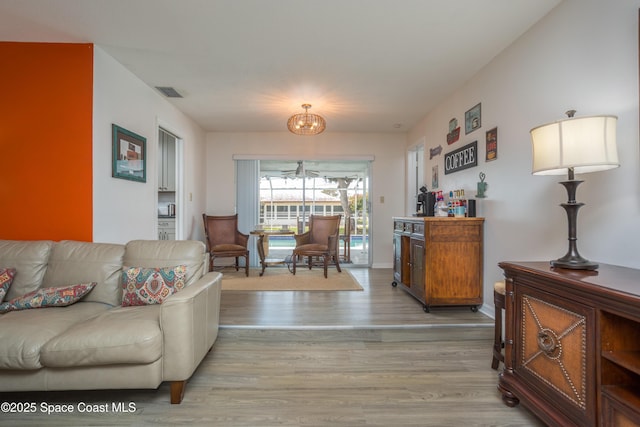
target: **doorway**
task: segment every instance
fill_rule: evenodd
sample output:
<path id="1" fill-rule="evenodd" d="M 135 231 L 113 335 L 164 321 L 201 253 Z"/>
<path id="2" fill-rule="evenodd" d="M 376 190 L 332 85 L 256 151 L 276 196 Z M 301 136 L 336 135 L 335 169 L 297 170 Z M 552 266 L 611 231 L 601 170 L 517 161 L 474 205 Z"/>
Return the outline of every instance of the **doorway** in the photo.
<path id="1" fill-rule="evenodd" d="M 370 258 L 369 181 L 370 161 L 339 160 L 325 161 L 305 160 L 261 160 L 259 164 L 260 188 L 259 219 L 257 225 L 267 229 L 278 229 L 287 228 L 298 233 L 304 232 L 308 225 L 309 215 L 343 215 L 340 227 L 340 251 L 341 263 L 356 266 L 367 266 L 371 264 Z M 270 239 L 270 252 L 275 256 L 289 256 L 295 245 L 293 236 L 283 236 Z"/>
<path id="2" fill-rule="evenodd" d="M 158 223 L 158 240 L 177 240 L 182 239 L 180 221 L 182 217 L 181 189 L 182 185 L 182 140 L 173 133 L 159 126 L 158 131 L 158 182 L 157 201 Z"/>
<path id="3" fill-rule="evenodd" d="M 406 198 L 407 202 L 406 212 L 416 212 L 419 190 L 423 185 L 428 186 L 424 181 L 424 145 L 425 147 L 424 139 L 419 143 L 407 151 L 407 187 L 408 193 Z"/>

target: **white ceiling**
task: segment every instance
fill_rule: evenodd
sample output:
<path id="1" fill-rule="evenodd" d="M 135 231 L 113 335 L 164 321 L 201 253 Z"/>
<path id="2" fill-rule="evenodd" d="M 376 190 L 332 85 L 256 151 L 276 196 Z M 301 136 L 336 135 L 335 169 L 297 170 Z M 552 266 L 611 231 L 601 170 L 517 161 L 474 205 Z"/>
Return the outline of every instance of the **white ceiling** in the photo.
<path id="1" fill-rule="evenodd" d="M 289 115 L 302 111 L 300 104 L 312 103 L 311 112 L 323 115 L 327 121 L 327 132 L 406 132 L 443 99 L 466 81 L 562 0 L 122 0 L 0 0 L 0 41 L 84 42 L 95 43 L 150 86 L 172 86 L 185 97 L 169 101 L 208 131 L 284 131 Z"/>

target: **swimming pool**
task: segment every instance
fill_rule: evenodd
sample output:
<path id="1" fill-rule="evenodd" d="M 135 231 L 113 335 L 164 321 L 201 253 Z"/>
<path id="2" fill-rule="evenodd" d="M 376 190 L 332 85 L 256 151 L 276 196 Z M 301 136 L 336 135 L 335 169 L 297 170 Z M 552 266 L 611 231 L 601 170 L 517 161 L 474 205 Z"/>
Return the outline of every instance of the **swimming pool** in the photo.
<path id="1" fill-rule="evenodd" d="M 269 236 L 269 248 L 295 248 L 295 240 L 293 236 Z M 363 245 L 363 241 L 368 244 L 368 236 L 352 235 L 350 242 L 350 248 L 361 248 Z"/>

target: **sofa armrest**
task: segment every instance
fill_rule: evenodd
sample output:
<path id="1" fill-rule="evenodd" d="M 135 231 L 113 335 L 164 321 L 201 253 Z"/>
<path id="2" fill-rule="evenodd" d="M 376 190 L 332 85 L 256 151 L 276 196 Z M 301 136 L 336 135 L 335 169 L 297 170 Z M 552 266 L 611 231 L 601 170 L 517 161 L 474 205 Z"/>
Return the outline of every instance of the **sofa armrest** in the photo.
<path id="1" fill-rule="evenodd" d="M 163 302 L 160 313 L 160 325 L 163 335 L 163 381 L 181 381 L 189 378 L 215 342 L 218 333 L 222 274 L 218 272 L 211 272 L 206 274 L 193 284 L 172 295 Z"/>

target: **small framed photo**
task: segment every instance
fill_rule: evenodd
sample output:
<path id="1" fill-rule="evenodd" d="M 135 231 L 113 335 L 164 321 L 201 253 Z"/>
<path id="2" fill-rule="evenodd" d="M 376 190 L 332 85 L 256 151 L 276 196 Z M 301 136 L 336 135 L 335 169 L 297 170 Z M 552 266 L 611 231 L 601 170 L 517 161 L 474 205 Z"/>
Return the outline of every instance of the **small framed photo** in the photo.
<path id="1" fill-rule="evenodd" d="M 112 177 L 130 180 L 140 182 L 146 182 L 146 138 L 143 137 L 112 123 Z"/>
<path id="2" fill-rule="evenodd" d="M 497 139 L 498 131 L 496 127 L 486 132 L 486 162 L 491 161 L 497 159 L 498 149 L 498 143 Z"/>
<path id="3" fill-rule="evenodd" d="M 473 107 L 465 112 L 465 134 L 468 134 L 481 127 L 481 103 L 479 103 Z"/>
<path id="4" fill-rule="evenodd" d="M 439 186 L 439 180 L 438 165 L 434 165 L 433 167 L 432 165 L 432 188 L 438 188 Z"/>

